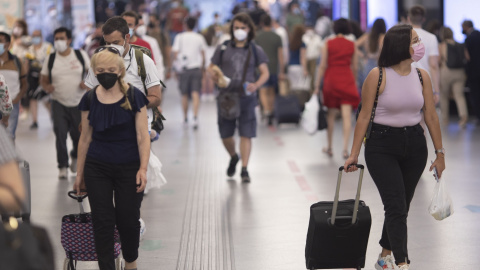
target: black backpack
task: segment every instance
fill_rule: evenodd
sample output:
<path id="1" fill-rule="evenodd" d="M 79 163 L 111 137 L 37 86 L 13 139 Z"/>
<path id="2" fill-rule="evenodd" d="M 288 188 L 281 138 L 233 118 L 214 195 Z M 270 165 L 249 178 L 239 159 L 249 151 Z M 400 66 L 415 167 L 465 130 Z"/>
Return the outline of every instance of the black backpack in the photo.
<path id="1" fill-rule="evenodd" d="M 452 44 L 447 43 L 447 59 L 446 64 L 448 68 L 453 69 L 464 68 L 466 63 L 466 61 L 464 49 L 464 45 L 456 42 Z"/>

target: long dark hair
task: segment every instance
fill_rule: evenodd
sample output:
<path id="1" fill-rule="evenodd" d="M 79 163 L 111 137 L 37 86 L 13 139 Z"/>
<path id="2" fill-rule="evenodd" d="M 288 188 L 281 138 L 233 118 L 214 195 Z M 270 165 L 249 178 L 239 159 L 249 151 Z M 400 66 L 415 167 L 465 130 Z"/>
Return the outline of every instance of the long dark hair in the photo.
<path id="1" fill-rule="evenodd" d="M 375 20 L 369 34 L 369 48 L 368 48 L 371 53 L 374 53 L 378 51 L 379 47 L 379 38 L 381 34 L 385 34 L 386 32 L 386 25 L 384 20 L 380 18 Z"/>
<path id="2" fill-rule="evenodd" d="M 291 51 L 296 51 L 300 49 L 302 45 L 302 38 L 306 31 L 304 26 L 299 24 L 294 27 L 291 37 L 289 46 Z"/>
<path id="3" fill-rule="evenodd" d="M 389 67 L 397 64 L 407 59 L 411 59 L 410 49 L 412 30 L 413 29 L 411 25 L 404 24 L 400 25 L 397 25 L 388 30 L 385 36 L 382 49 L 379 57 L 378 64 L 379 67 Z"/>
<path id="4" fill-rule="evenodd" d="M 234 38 L 234 31 L 233 29 L 235 20 L 236 21 L 238 21 L 248 26 L 249 30 L 248 34 L 247 39 L 248 42 L 252 41 L 255 37 L 255 25 L 253 21 L 249 15 L 247 13 L 241 12 L 242 13 L 237 13 L 231 21 L 230 30 L 231 39 L 233 40 Z"/>

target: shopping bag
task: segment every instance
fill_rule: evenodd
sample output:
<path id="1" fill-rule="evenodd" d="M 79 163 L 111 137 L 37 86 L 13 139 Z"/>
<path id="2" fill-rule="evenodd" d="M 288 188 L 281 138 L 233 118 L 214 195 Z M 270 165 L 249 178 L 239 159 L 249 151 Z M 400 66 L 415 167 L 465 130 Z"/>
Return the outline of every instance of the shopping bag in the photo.
<path id="1" fill-rule="evenodd" d="M 431 215 L 437 220 L 442 220 L 450 216 L 454 213 L 453 203 L 451 198 L 446 188 L 445 178 L 443 175 L 442 178 L 437 179 L 437 182 L 435 186 L 433 195 L 431 203 L 428 210 Z"/>
<path id="2" fill-rule="evenodd" d="M 326 117 L 327 113 L 324 106 L 322 104 L 320 100 L 319 99 L 319 103 L 318 118 L 318 124 L 317 129 L 320 131 L 326 129 L 327 129 L 328 125 Z"/>
<path id="3" fill-rule="evenodd" d="M 160 188 L 167 183 L 167 182 L 161 171 L 162 167 L 162 165 L 157 156 L 151 151 L 150 150 L 150 155 L 147 172 L 147 182 L 145 190 L 148 193 L 149 190 L 153 188 Z"/>
<path id="4" fill-rule="evenodd" d="M 290 83 L 290 90 L 293 91 L 302 90 L 306 90 L 310 91 L 311 85 L 311 79 L 312 79 L 309 75 L 305 76 L 303 72 L 303 69 L 301 65 L 292 65 L 288 67 L 288 71 L 287 76 Z"/>
<path id="5" fill-rule="evenodd" d="M 320 107 L 319 103 L 318 96 L 314 94 L 306 104 L 305 102 L 305 109 L 302 115 L 302 119 L 301 124 L 304 129 L 308 134 L 312 135 L 316 133 L 318 125 L 318 114 Z"/>

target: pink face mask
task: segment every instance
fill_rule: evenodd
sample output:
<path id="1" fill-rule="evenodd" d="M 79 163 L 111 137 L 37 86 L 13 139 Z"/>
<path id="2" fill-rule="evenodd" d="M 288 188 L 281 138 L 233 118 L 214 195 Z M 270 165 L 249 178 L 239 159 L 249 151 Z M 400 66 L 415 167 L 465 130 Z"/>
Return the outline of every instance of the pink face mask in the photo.
<path id="1" fill-rule="evenodd" d="M 412 47 L 414 52 L 412 56 L 412 59 L 416 62 L 417 62 L 422 59 L 425 54 L 425 48 L 424 44 L 420 42 L 420 43 L 413 44 L 411 47 Z"/>

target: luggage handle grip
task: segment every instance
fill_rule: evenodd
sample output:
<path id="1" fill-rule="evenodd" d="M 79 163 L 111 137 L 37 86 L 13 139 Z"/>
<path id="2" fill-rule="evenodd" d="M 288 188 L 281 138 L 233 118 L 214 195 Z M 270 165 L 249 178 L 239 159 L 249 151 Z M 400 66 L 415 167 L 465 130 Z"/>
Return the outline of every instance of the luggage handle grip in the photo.
<path id="1" fill-rule="evenodd" d="M 360 174 L 355 201 L 352 218 L 352 224 L 355 224 L 356 222 L 358 212 L 360 196 L 364 170 L 364 166 L 361 164 L 353 164 L 349 166 L 355 165 L 358 168 L 360 168 Z M 339 193 L 344 166 L 343 166 L 339 168 L 339 170 L 335 196 L 333 204 L 331 220 L 331 225 L 335 224 L 336 215 L 338 207 L 339 197 Z"/>
<path id="2" fill-rule="evenodd" d="M 363 170 L 364 169 L 364 165 L 360 164 L 352 164 L 348 166 L 348 168 L 352 166 L 356 166 L 358 168 Z M 341 166 L 339 169 L 339 171 L 343 171 L 344 170 L 344 166 Z"/>
<path id="3" fill-rule="evenodd" d="M 68 194 L 69 197 L 75 200 L 76 200 L 81 203 L 83 200 L 84 199 L 89 195 L 87 194 L 78 196 L 77 193 L 77 191 L 69 191 Z M 81 192 L 86 192 L 86 190 L 81 190 Z"/>

